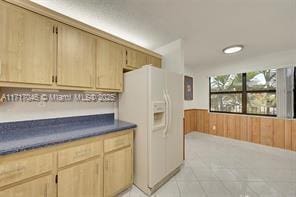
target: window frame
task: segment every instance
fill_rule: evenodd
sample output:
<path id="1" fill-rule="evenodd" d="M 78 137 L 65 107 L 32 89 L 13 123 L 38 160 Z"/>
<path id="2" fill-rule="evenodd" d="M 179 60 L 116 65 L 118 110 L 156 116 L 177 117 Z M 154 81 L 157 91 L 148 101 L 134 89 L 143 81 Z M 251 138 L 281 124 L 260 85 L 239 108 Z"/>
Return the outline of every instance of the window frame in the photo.
<path id="1" fill-rule="evenodd" d="M 236 114 L 245 115 L 264 116 L 272 117 L 276 117 L 277 115 L 278 114 L 272 115 L 274 114 L 264 114 L 248 113 L 247 110 L 247 101 L 248 103 L 247 97 L 248 93 L 274 93 L 276 96 L 276 89 L 270 90 L 271 89 L 266 90 L 262 89 L 263 90 L 247 90 L 247 74 L 246 72 L 244 73 L 239 73 L 237 74 L 242 74 L 242 90 L 240 91 L 230 91 L 212 92 L 211 89 L 211 77 L 209 77 L 209 112 L 218 113 Z M 220 111 L 216 111 L 211 109 L 211 96 L 214 95 L 232 94 L 241 94 L 242 96 L 242 112 L 234 112 Z"/>

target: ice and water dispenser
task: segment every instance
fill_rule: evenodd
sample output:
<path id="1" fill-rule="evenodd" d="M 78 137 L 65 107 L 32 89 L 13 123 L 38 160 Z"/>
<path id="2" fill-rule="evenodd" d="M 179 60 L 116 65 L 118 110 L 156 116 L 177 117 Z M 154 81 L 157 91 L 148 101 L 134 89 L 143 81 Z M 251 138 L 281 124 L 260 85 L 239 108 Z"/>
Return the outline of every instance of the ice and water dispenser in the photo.
<path id="1" fill-rule="evenodd" d="M 159 102 L 153 102 L 153 130 L 156 130 L 164 128 L 166 123 L 166 116 L 165 118 L 166 112 L 166 106 L 165 102 L 161 101 L 157 101 Z"/>

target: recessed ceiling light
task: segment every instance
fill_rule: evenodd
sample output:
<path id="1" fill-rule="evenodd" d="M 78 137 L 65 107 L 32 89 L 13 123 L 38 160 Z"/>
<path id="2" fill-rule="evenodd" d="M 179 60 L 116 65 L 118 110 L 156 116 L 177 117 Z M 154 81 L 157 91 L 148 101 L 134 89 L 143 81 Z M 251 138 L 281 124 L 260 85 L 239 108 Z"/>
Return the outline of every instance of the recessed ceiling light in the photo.
<path id="1" fill-rule="evenodd" d="M 227 54 L 231 54 L 239 52 L 244 48 L 243 45 L 232 45 L 234 46 L 230 46 L 224 49 L 223 48 L 223 53 Z"/>

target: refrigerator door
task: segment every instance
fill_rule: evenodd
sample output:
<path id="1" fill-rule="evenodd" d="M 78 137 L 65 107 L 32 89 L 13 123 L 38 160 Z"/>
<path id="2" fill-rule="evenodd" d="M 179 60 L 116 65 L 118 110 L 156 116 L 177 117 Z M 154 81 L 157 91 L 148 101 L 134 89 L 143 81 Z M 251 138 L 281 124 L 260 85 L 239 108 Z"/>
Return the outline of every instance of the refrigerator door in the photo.
<path id="1" fill-rule="evenodd" d="M 168 174 L 177 168 L 182 164 L 183 160 L 183 112 L 184 114 L 183 107 L 183 75 L 175 73 L 167 72 L 166 75 L 166 81 L 167 95 L 169 102 L 169 118 L 168 129 L 166 135 L 166 169 Z"/>
<path id="2" fill-rule="evenodd" d="M 149 119 L 148 140 L 149 170 L 149 187 L 152 188 L 163 179 L 166 175 L 166 139 L 164 136 L 164 127 L 160 127 L 159 129 L 153 129 L 154 116 L 153 113 L 154 110 L 153 103 L 157 102 L 161 103 L 165 103 L 165 107 L 167 107 L 165 96 L 165 73 L 160 69 L 149 66 L 149 74 L 148 78 L 149 78 L 148 86 L 149 91 L 148 100 L 148 108 L 150 112 L 149 115 Z M 165 114 L 165 118 L 167 118 Z"/>

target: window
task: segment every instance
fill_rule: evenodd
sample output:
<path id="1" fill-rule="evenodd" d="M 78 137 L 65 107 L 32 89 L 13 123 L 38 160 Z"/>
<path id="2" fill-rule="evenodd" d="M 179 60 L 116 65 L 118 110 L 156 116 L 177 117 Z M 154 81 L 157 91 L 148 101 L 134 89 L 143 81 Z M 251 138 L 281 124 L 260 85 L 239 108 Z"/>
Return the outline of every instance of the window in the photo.
<path id="1" fill-rule="evenodd" d="M 276 115 L 276 72 L 275 68 L 270 70 L 266 70 L 257 72 L 252 72 L 246 73 L 247 95 L 247 113 L 250 114 L 274 115 Z"/>
<path id="2" fill-rule="evenodd" d="M 231 75 L 227 75 L 212 77 L 210 79 L 210 95 L 211 111 L 229 112 L 238 113 L 242 113 L 242 95 L 243 91 L 242 80 L 242 74 L 229 74 Z"/>
<path id="3" fill-rule="evenodd" d="M 276 70 L 274 69 L 252 72 L 236 74 L 224 75 L 220 76 L 210 77 L 210 112 L 218 112 L 237 113 L 244 114 L 265 115 L 276 116 Z"/>

